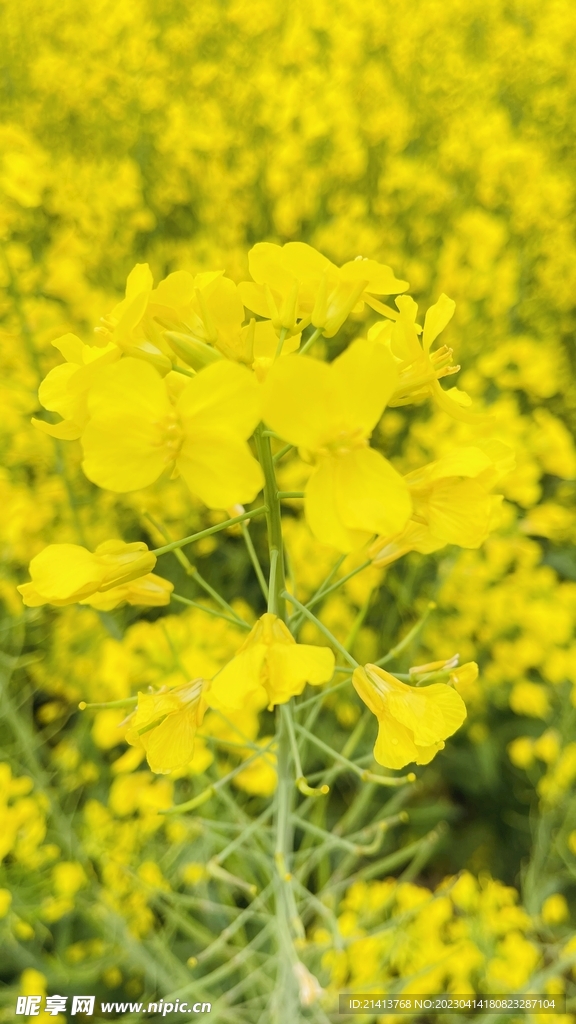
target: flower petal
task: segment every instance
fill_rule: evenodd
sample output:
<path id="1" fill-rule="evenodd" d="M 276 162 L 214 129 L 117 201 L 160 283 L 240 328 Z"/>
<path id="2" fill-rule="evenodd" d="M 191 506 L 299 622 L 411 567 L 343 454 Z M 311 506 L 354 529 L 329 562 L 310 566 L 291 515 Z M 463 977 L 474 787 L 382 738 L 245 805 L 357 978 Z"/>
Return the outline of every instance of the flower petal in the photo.
<path id="1" fill-rule="evenodd" d="M 467 548 L 477 548 L 483 543 L 489 531 L 493 506 L 492 497 L 474 480 L 461 480 L 448 478 L 435 484 L 431 491 L 426 507 L 427 517 L 431 534 L 440 540 Z"/>
<path id="2" fill-rule="evenodd" d="M 337 458 L 326 458 L 321 460 L 308 481 L 305 494 L 305 513 L 308 524 L 313 534 L 323 543 L 331 545 L 344 553 L 362 547 L 370 538 L 372 531 L 349 529 L 342 520 L 336 501 L 336 486 L 335 479 Z"/>
<path id="3" fill-rule="evenodd" d="M 442 292 L 437 302 L 428 309 L 425 318 L 423 336 L 423 345 L 427 352 L 436 338 L 452 319 L 455 309 L 455 302 Z"/>
<path id="4" fill-rule="evenodd" d="M 353 430 L 361 428 L 364 436 L 368 437 L 382 416 L 383 411 L 397 384 L 398 373 L 393 357 L 387 348 L 379 342 L 360 339 L 355 341 L 330 365 L 338 390 L 337 400 L 339 408 L 345 410 L 346 425 Z"/>
<path id="5" fill-rule="evenodd" d="M 103 369 L 89 392 L 88 405 L 91 417 L 82 437 L 84 456 L 83 468 L 87 477 L 100 486 L 120 493 L 142 488 L 155 481 L 167 465 L 161 421 L 175 412 L 168 398 L 165 384 L 150 364 L 134 358 L 126 358 Z"/>
<path id="6" fill-rule="evenodd" d="M 153 773 L 166 774 L 189 763 L 193 756 L 196 730 L 196 714 L 192 711 L 183 709 L 168 715 L 159 725 L 140 737 L 146 753 L 148 763 Z"/>
<path id="7" fill-rule="evenodd" d="M 411 501 L 407 485 L 401 476 L 379 452 L 370 448 L 360 448 L 334 460 L 334 500 L 339 520 L 350 530 L 363 530 L 370 534 L 376 533 L 387 535 L 402 530 L 411 512 Z"/>
<path id="8" fill-rule="evenodd" d="M 198 432 L 222 431 L 236 434 L 244 440 L 251 435 L 260 417 L 260 390 L 252 374 L 244 366 L 225 360 L 220 360 L 200 371 L 186 386 L 179 397 L 177 407 L 186 435 L 191 436 Z"/>
<path id="9" fill-rule="evenodd" d="M 329 648 L 303 644 L 284 644 L 278 643 L 270 646 L 267 658 L 269 677 L 265 684 L 271 704 L 285 703 L 293 695 L 300 694 L 307 682 L 316 685 L 326 682 L 332 677 L 335 661 L 333 652 Z"/>
<path id="10" fill-rule="evenodd" d="M 397 681 L 395 687 L 387 695 L 386 701 L 390 714 L 413 732 L 415 743 L 421 746 L 431 745 L 447 738 L 461 725 L 466 716 L 466 709 L 461 697 L 454 689 L 442 683 L 433 684 L 429 686 L 420 688 L 408 686 Z"/>
<path id="11" fill-rule="evenodd" d="M 411 762 L 415 762 L 418 757 L 418 749 L 414 741 L 412 732 L 406 727 L 393 718 L 390 714 L 385 712 L 379 715 L 378 722 L 379 726 L 377 738 L 374 749 L 375 760 L 384 767 L 391 769 L 401 769 Z"/>
<path id="12" fill-rule="evenodd" d="M 261 679 L 261 672 L 268 647 L 264 644 L 255 644 L 240 651 L 214 678 L 206 694 L 206 700 L 209 706 L 218 710 L 240 710 L 244 708 L 249 700 L 260 693 L 264 694 Z"/>
<path id="13" fill-rule="evenodd" d="M 263 418 L 271 428 L 292 444 L 313 450 L 321 447 L 324 442 L 341 429 L 342 413 L 337 397 L 335 381 L 329 365 L 305 356 L 291 355 L 276 361 L 271 368 L 263 388 Z"/>
<path id="14" fill-rule="evenodd" d="M 52 598 L 58 600 L 75 599 L 78 595 L 83 597 L 97 589 L 105 570 L 94 555 L 82 546 L 71 544 L 54 544 L 48 546 L 30 561 L 30 573 L 35 590 L 49 602 Z"/>
<path id="15" fill-rule="evenodd" d="M 194 439 L 186 438 L 177 460 L 177 467 L 191 492 L 197 495 L 209 508 L 224 509 L 239 503 L 243 504 L 253 501 L 263 485 L 263 475 L 259 463 L 254 459 L 246 442 L 229 433 L 219 433 L 200 435 Z"/>
<path id="16" fill-rule="evenodd" d="M 59 365 L 50 370 L 40 385 L 38 391 L 39 400 L 45 409 L 58 412 L 62 417 L 67 418 L 73 414 L 75 396 L 69 391 L 68 386 L 70 379 L 78 372 L 78 365 L 72 362 L 68 362 Z"/>

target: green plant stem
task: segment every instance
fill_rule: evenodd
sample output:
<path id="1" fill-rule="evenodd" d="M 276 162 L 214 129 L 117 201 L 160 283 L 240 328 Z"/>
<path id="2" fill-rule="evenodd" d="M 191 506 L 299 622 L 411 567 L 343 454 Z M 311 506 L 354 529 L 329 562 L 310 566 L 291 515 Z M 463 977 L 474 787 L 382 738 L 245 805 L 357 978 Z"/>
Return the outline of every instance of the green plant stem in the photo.
<path id="1" fill-rule="evenodd" d="M 329 585 L 346 558 L 345 554 L 341 555 L 332 568 L 325 579 L 309 601 L 307 603 L 308 606 L 314 601 L 319 598 Z M 290 626 L 293 632 L 297 630 L 304 618 L 298 613 L 294 613 L 290 620 Z"/>
<path id="2" fill-rule="evenodd" d="M 319 749 L 325 753 L 333 760 L 337 761 L 355 774 L 363 780 L 365 774 L 363 769 L 359 768 L 357 765 L 342 754 L 336 751 L 298 723 L 294 723 L 294 727 L 297 732 Z"/>
<path id="3" fill-rule="evenodd" d="M 268 541 L 271 569 L 274 573 L 274 588 L 269 581 L 268 610 L 278 615 L 284 621 L 286 616 L 285 605 L 282 595 L 285 585 L 285 574 L 280 504 L 269 437 L 264 434 L 263 428 L 260 424 L 254 435 L 258 457 L 264 474 L 264 495 L 268 533 Z"/>
<path id="4" fill-rule="evenodd" d="M 279 334 L 279 338 L 275 356 L 276 359 L 281 355 L 285 339 L 288 333 L 288 328 L 282 327 Z"/>
<path id="5" fill-rule="evenodd" d="M 292 718 L 292 709 L 290 705 L 286 705 L 286 725 L 288 729 L 289 736 L 296 773 L 296 786 L 303 795 L 310 797 L 314 797 L 327 795 L 329 791 L 329 786 L 323 785 L 318 788 L 313 788 L 309 785 L 302 768 L 301 760 L 294 729 L 294 724 Z"/>
<path id="6" fill-rule="evenodd" d="M 311 613 L 308 608 L 287 592 L 284 590 L 282 596 L 297 608 L 299 609 L 302 614 L 317 626 L 317 627 L 330 642 L 354 668 L 358 668 L 359 664 L 350 654 L 346 649 L 333 635 L 324 624 Z"/>
<path id="7" fill-rule="evenodd" d="M 418 840 L 371 864 L 352 875 L 329 884 L 325 889 L 324 893 L 337 891 L 341 888 L 348 888 L 355 882 L 381 876 L 393 870 L 402 864 L 413 859 L 421 852 L 423 847 L 429 852 L 438 840 L 438 831 L 434 830 Z"/>
<path id="8" fill-rule="evenodd" d="M 287 721 L 288 707 L 281 705 L 276 708 L 276 728 L 278 784 L 275 799 L 275 853 L 276 877 L 275 881 L 277 936 L 279 962 L 273 1001 L 272 1018 L 275 1024 L 285 1024 L 286 1020 L 297 1022 L 298 1006 L 296 978 L 292 969 L 297 959 L 292 936 L 292 929 L 303 929 L 297 917 L 292 890 L 289 883 L 292 845 L 292 831 L 290 819 L 292 808 L 293 792 L 290 776 L 290 733 Z M 270 442 L 260 424 L 255 433 L 255 440 L 258 457 L 264 474 L 264 500 L 267 507 L 268 542 L 270 557 L 270 573 L 268 587 L 268 611 L 279 616 L 282 620 L 286 620 L 284 551 L 280 505 Z"/>
<path id="9" fill-rule="evenodd" d="M 291 451 L 295 447 L 291 444 L 285 444 L 273 457 L 273 463 L 275 464 L 280 461 L 283 457 Z"/>
<path id="10" fill-rule="evenodd" d="M 185 554 L 178 548 L 173 548 L 168 545 L 166 546 L 174 555 L 183 567 L 187 575 L 191 578 L 223 608 L 233 623 L 243 628 L 251 629 L 251 626 L 240 617 L 231 606 L 201 575 Z M 158 532 L 168 540 L 169 535 L 165 527 L 152 517 L 147 511 L 145 515 Z M 206 611 L 205 607 L 201 605 L 196 605 L 189 599 L 174 595 L 171 596 L 185 604 L 189 601 L 191 605 Z"/>
<path id="11" fill-rule="evenodd" d="M 207 537 L 234 525 L 267 513 L 267 507 L 264 505 L 227 520 L 224 522 L 205 529 L 180 540 L 171 542 L 159 548 L 153 550 L 153 554 L 157 556 L 179 549 L 189 544 Z"/>
<path id="12" fill-rule="evenodd" d="M 263 595 L 266 601 L 268 601 L 268 586 L 257 554 L 250 534 L 248 523 L 244 520 L 241 524 L 241 528 L 246 547 Z"/>
<path id="13" fill-rule="evenodd" d="M 338 589 L 349 580 L 372 564 L 370 560 L 367 560 L 330 586 L 321 590 L 309 600 L 306 607 L 309 608 L 328 595 Z"/>
<path id="14" fill-rule="evenodd" d="M 396 645 L 384 656 L 374 663 L 378 666 L 383 666 L 394 659 L 406 649 L 419 634 L 423 628 L 432 611 L 436 608 L 436 603 L 431 601 L 421 617 L 409 631 L 403 639 Z"/>
<path id="15" fill-rule="evenodd" d="M 173 592 L 169 597 L 173 600 L 184 605 L 195 608 L 215 617 L 220 618 L 236 626 L 250 630 L 251 626 L 243 620 L 235 616 L 230 616 L 193 600 L 184 597 Z"/>
<path id="16" fill-rule="evenodd" d="M 316 328 L 312 334 L 307 340 L 303 346 L 299 349 L 298 354 L 301 355 L 306 354 L 307 352 L 320 336 L 321 337 L 323 333 L 323 328 Z"/>
<path id="17" fill-rule="evenodd" d="M 347 678 L 334 686 L 324 690 L 315 696 L 295 705 L 295 711 L 299 712 L 307 707 L 320 704 L 327 696 L 339 691 L 344 687 L 350 685 L 350 679 Z"/>
<path id="18" fill-rule="evenodd" d="M 225 775 L 209 786 L 198 795 L 187 802 L 173 806 L 169 808 L 159 810 L 158 814 L 169 815 L 181 813 L 192 810 L 206 802 L 210 799 L 224 786 L 233 778 L 243 770 L 257 758 L 263 755 L 273 746 L 274 739 L 265 746 L 260 749 Z"/>

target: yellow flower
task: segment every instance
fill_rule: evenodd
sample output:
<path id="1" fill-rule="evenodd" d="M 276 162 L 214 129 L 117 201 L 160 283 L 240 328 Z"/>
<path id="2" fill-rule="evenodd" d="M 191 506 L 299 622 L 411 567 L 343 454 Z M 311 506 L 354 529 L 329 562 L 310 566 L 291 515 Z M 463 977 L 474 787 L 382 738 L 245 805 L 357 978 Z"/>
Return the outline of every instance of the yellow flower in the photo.
<path id="1" fill-rule="evenodd" d="M 116 608 L 124 604 L 135 606 L 160 607 L 168 604 L 174 585 L 169 581 L 152 573 L 150 573 L 135 580 L 124 583 L 105 592 L 99 592 L 80 601 L 81 605 L 87 605 L 101 611 L 108 611 Z"/>
<path id="2" fill-rule="evenodd" d="M 32 559 L 29 569 L 32 580 L 18 587 L 26 606 L 36 607 L 46 604 L 62 606 L 79 602 L 99 592 L 103 593 L 147 575 L 156 563 L 156 557 L 143 542 L 126 543 L 120 540 L 111 540 L 98 545 L 94 553 L 81 546 L 70 544 L 60 544 L 50 545 Z"/>
<path id="3" fill-rule="evenodd" d="M 85 885 L 87 881 L 86 876 L 81 864 L 75 861 L 61 861 L 52 868 L 52 875 L 55 892 L 60 896 L 69 897 L 73 897 L 80 888 Z"/>
<path id="4" fill-rule="evenodd" d="M 328 337 L 335 335 L 353 309 L 361 311 L 364 302 L 373 303 L 373 295 L 389 295 L 405 291 L 409 283 L 396 279 L 390 268 L 373 260 L 359 258 L 338 268 L 315 249 L 303 242 L 290 242 L 281 247 L 272 243 L 258 243 L 249 252 L 249 269 L 254 282 L 244 282 L 238 285 L 243 304 L 259 315 L 270 318 L 275 328 L 292 331 L 301 330 L 310 322 Z"/>
<path id="5" fill-rule="evenodd" d="M 549 691 L 545 685 L 528 681 L 520 681 L 513 686 L 509 699 L 510 706 L 516 714 L 545 719 L 550 711 Z"/>
<path id="6" fill-rule="evenodd" d="M 370 664 L 355 670 L 353 676 L 353 684 L 360 697 L 378 719 L 379 729 L 374 751 L 375 760 L 386 768 L 399 769 L 411 762 L 426 764 L 444 747 L 444 740 L 453 734 L 462 724 L 466 716 L 466 708 L 462 699 L 454 689 L 444 683 L 434 683 L 424 687 L 414 687 L 401 682 L 381 668 Z"/>
<path id="7" fill-rule="evenodd" d="M 196 732 L 201 723 L 206 706 L 203 694 L 205 683 L 203 679 L 196 679 L 168 691 L 149 694 L 138 692 L 138 707 L 130 719 L 130 724 L 125 737 L 128 743 L 145 750 L 149 766 L 154 773 L 166 774 L 176 769 L 184 767 L 193 759 Z"/>
<path id="8" fill-rule="evenodd" d="M 560 924 L 569 919 L 570 915 L 568 904 L 564 896 L 559 893 L 555 893 L 545 899 L 541 909 L 542 920 L 547 924 L 552 925 Z"/>
<path id="9" fill-rule="evenodd" d="M 85 344 L 73 334 L 66 334 L 51 343 L 58 349 L 67 361 L 53 368 L 40 385 L 38 393 L 39 399 L 44 408 L 58 413 L 63 420 L 55 425 L 32 417 L 33 426 L 54 437 L 66 440 L 71 440 L 79 438 L 88 419 L 87 398 L 89 390 L 100 370 L 121 357 L 121 350 L 113 343 L 97 348 Z"/>
<path id="10" fill-rule="evenodd" d="M 508 756 L 512 764 L 519 768 L 531 768 L 534 763 L 534 741 L 531 736 L 518 736 L 509 743 L 506 748 Z"/>
<path id="11" fill-rule="evenodd" d="M 289 442 L 303 449 L 305 458 L 317 460 L 306 489 L 305 512 L 309 526 L 318 539 L 345 552 L 361 546 L 375 533 L 386 534 L 402 530 L 409 516 L 411 504 L 407 486 L 401 476 L 380 453 L 369 447 L 369 439 L 394 388 L 397 374 L 392 356 L 378 343 L 358 340 L 329 365 L 310 358 L 294 355 L 276 361 L 264 385 L 264 417 L 269 426 Z"/>
<path id="12" fill-rule="evenodd" d="M 444 345 L 432 353 L 431 346 L 452 318 L 455 307 L 455 302 L 443 293 L 437 302 L 426 313 L 423 331 L 416 321 L 418 306 L 410 296 L 401 296 L 395 300 L 399 313 L 372 302 L 373 307 L 393 318 L 393 322 L 378 323 L 368 331 L 368 338 L 385 344 L 395 358 L 399 372 L 397 385 L 390 401 L 391 407 L 421 402 L 429 396 L 445 411 L 458 420 L 475 423 L 479 416 L 468 411 L 471 401 L 466 393 L 453 388 L 446 392 L 440 387 L 439 378 L 459 372 L 460 367 L 452 364 L 452 349 Z M 422 334 L 422 345 L 419 340 L 418 334 Z"/>
<path id="13" fill-rule="evenodd" d="M 273 613 L 265 613 L 257 622 L 233 659 L 215 676 L 207 693 L 207 703 L 218 710 L 241 709 L 248 704 L 257 704 L 262 708 L 266 703 L 269 708 L 288 701 L 290 697 L 301 693 L 306 683 L 317 685 L 330 680 L 335 665 L 333 652 L 329 648 L 297 643 L 284 623 Z"/>
<path id="14" fill-rule="evenodd" d="M 433 463 L 409 474 L 404 478 L 412 498 L 413 514 L 403 530 L 394 535 L 378 538 L 370 548 L 370 555 L 375 565 L 380 567 L 392 562 L 411 550 L 427 553 L 437 550 L 450 543 L 466 548 L 477 548 L 483 543 L 493 525 L 502 499 L 501 495 L 491 495 L 490 490 L 513 465 L 512 450 L 506 445 L 496 440 L 473 447 L 456 449 Z"/>
<path id="15" fill-rule="evenodd" d="M 272 747 L 249 764 L 233 778 L 233 786 L 251 795 L 269 797 L 275 792 L 277 785 L 277 758 Z M 256 740 L 256 745 L 263 748 L 268 746 L 272 737 L 266 736 Z M 247 760 L 253 753 L 252 748 L 247 748 L 244 755 Z"/>
<path id="16" fill-rule="evenodd" d="M 211 508 L 224 508 L 253 500 L 262 485 L 262 473 L 246 442 L 259 419 L 259 388 L 252 374 L 237 364 L 222 360 L 209 366 L 187 382 L 174 405 L 165 382 L 152 366 L 140 360 L 126 358 L 103 371 L 89 395 L 90 419 L 82 437 L 84 456 L 83 468 L 88 478 L 101 487 L 120 492 L 136 490 L 150 485 L 168 468 L 176 469 L 183 477 L 190 490 Z"/>
<path id="17" fill-rule="evenodd" d="M 172 360 L 158 324 L 154 322 L 150 305 L 152 294 L 153 278 L 148 264 L 137 264 L 128 276 L 125 297 L 106 317 L 101 318 L 101 325 L 95 329 L 97 343 L 104 344 L 110 340 L 127 355 L 137 357 L 151 363 L 163 376 L 172 369 Z"/>

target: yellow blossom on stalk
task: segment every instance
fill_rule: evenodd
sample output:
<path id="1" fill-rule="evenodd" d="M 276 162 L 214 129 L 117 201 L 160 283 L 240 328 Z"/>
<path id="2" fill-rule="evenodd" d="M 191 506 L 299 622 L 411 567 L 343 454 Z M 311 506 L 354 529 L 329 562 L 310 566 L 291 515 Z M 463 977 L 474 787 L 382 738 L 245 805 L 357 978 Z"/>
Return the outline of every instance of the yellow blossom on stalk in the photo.
<path id="1" fill-rule="evenodd" d="M 411 504 L 408 488 L 401 476 L 379 452 L 369 447 L 369 439 L 395 387 L 397 372 L 391 354 L 376 342 L 357 340 L 330 364 L 295 355 L 277 361 L 270 371 L 264 387 L 264 420 L 288 442 L 299 447 L 304 457 L 316 464 L 305 491 L 305 514 L 311 530 L 319 540 L 346 552 L 362 546 L 374 533 L 387 534 L 401 531 L 409 517 Z"/>
<path id="2" fill-rule="evenodd" d="M 168 605 L 174 586 L 171 582 L 153 573 L 150 573 L 135 580 L 120 585 L 104 592 L 98 592 L 80 601 L 81 605 L 88 605 L 100 611 L 108 611 L 125 604 L 136 606 L 159 607 Z"/>
<path id="3" fill-rule="evenodd" d="M 172 361 L 160 328 L 153 321 L 149 307 L 153 285 L 153 280 L 149 265 L 145 263 L 136 265 L 128 276 L 125 297 L 108 315 L 102 318 L 100 326 L 95 329 L 96 343 L 101 344 L 111 341 L 126 354 L 150 362 L 162 374 L 168 373 L 172 367 Z"/>
<path id="4" fill-rule="evenodd" d="M 270 743 L 273 738 L 269 736 L 264 736 L 255 741 L 256 746 L 263 748 L 263 753 L 249 764 L 233 778 L 233 786 L 251 795 L 268 797 L 273 794 L 277 786 L 277 760 L 273 745 L 270 749 L 264 750 Z M 246 748 L 244 755 L 246 760 L 251 757 L 254 752 L 252 748 Z"/>
<path id="5" fill-rule="evenodd" d="M 460 367 L 452 364 L 452 349 L 445 345 L 432 352 L 430 347 L 452 318 L 455 308 L 455 302 L 443 293 L 438 300 L 426 313 L 423 330 L 416 320 L 418 309 L 416 302 L 409 296 L 400 296 L 395 300 L 399 313 L 379 305 L 374 306 L 388 316 L 393 317 L 393 322 L 382 322 L 373 326 L 368 333 L 368 338 L 385 344 L 394 357 L 399 371 L 397 384 L 389 405 L 396 406 L 422 402 L 429 396 L 445 411 L 454 418 L 468 422 L 477 422 L 478 416 L 467 411 L 472 402 L 466 393 L 454 387 L 446 392 L 440 387 L 439 378 L 459 372 Z M 418 338 L 422 333 L 422 344 Z"/>
<path id="6" fill-rule="evenodd" d="M 130 718 L 130 723 L 125 737 L 128 743 L 145 750 L 149 766 L 154 773 L 165 774 L 187 765 L 193 758 L 196 732 L 202 721 L 206 706 L 204 695 L 205 680 L 196 679 L 168 691 L 152 693 L 138 693 L 138 707 Z"/>
<path id="7" fill-rule="evenodd" d="M 205 368 L 186 384 L 174 405 L 166 384 L 153 367 L 139 360 L 126 358 L 103 372 L 89 396 L 90 419 L 82 437 L 84 456 L 83 468 L 88 478 L 101 487 L 120 492 L 136 490 L 151 485 L 168 467 L 181 474 L 190 490 L 210 508 L 223 508 L 253 500 L 262 485 L 262 473 L 246 442 L 259 420 L 259 389 L 253 376 L 243 367 L 227 361 L 220 361 Z"/>
<path id="8" fill-rule="evenodd" d="M 444 741 L 460 727 L 466 717 L 466 707 L 460 695 L 449 685 L 442 683 L 433 683 L 427 686 L 416 687 L 405 684 L 381 668 L 370 664 L 356 670 L 353 675 L 353 684 L 360 697 L 378 719 L 379 729 L 374 751 L 375 760 L 386 768 L 399 769 L 411 762 L 426 764 L 445 746 Z"/>
<path id="9" fill-rule="evenodd" d="M 18 587 L 25 605 L 33 607 L 49 604 L 60 606 L 76 603 L 97 593 L 102 593 L 148 575 L 156 562 L 156 557 L 143 542 L 126 543 L 120 540 L 111 540 L 98 545 L 94 553 L 79 545 L 67 544 L 50 545 L 32 559 L 29 569 L 32 580 Z"/>
<path id="10" fill-rule="evenodd" d="M 244 324 L 246 315 L 238 287 L 221 272 L 210 272 L 193 276 L 183 271 L 170 274 L 151 295 L 150 310 L 159 322 L 165 324 L 177 317 L 182 327 L 190 332 L 190 338 L 167 331 L 166 337 L 172 348 L 185 360 L 198 358 L 199 351 L 194 342 L 209 345 L 226 358 L 252 366 L 255 359 L 267 356 L 272 360 L 278 345 L 278 334 L 269 320 Z M 296 350 L 300 342 L 299 330 L 284 343 L 283 353 Z"/>
<path id="11" fill-rule="evenodd" d="M 208 704 L 218 710 L 241 709 L 248 704 L 257 704 L 271 708 L 276 704 L 285 703 L 293 696 L 300 694 L 307 682 L 317 686 L 331 679 L 334 667 L 334 654 L 329 648 L 297 643 L 282 620 L 272 613 L 265 613 L 257 622 L 235 656 L 213 679 L 206 696 Z"/>
<path id="12" fill-rule="evenodd" d="M 374 564 L 380 567 L 390 563 L 412 550 L 430 554 L 450 543 L 466 548 L 477 548 L 482 544 L 495 524 L 502 496 L 490 494 L 491 489 L 514 466 L 512 449 L 497 440 L 465 448 L 456 449 L 432 463 L 409 474 L 404 478 L 412 500 L 413 514 L 401 532 L 378 538 L 371 547 L 369 552 Z"/>
<path id="13" fill-rule="evenodd" d="M 373 295 L 390 295 L 405 291 L 409 287 L 407 282 L 396 279 L 391 269 L 373 260 L 358 258 L 345 264 L 340 269 L 310 245 L 300 242 L 290 242 L 282 246 L 271 243 L 258 243 L 249 252 L 249 267 L 253 282 L 244 282 L 238 285 L 243 304 L 259 315 L 270 318 L 275 328 L 292 332 L 301 330 L 310 322 L 328 337 L 335 335 L 352 310 L 361 311 L 365 302 L 373 305 Z"/>
<path id="14" fill-rule="evenodd" d="M 100 370 L 121 357 L 121 351 L 115 344 L 111 343 L 99 348 L 84 344 L 79 338 L 72 334 L 67 334 L 51 342 L 53 346 L 59 350 L 66 360 L 64 364 L 59 365 L 51 369 L 40 385 L 38 393 L 39 399 L 45 409 L 58 413 L 63 419 L 55 425 L 36 418 L 32 418 L 33 425 L 51 436 L 65 440 L 71 440 L 79 438 L 88 419 L 87 398 L 89 389 Z"/>

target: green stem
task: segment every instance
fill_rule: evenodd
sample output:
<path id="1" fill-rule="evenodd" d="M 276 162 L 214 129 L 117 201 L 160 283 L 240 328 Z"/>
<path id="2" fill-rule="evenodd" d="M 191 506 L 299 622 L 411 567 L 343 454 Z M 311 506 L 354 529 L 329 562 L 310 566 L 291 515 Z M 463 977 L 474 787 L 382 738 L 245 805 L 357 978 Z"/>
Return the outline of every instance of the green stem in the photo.
<path id="1" fill-rule="evenodd" d="M 197 373 L 185 369 L 173 363 L 172 368 L 173 371 L 181 374 L 191 378 L 195 377 Z"/>
<path id="2" fill-rule="evenodd" d="M 274 594 L 269 584 L 269 608 L 284 621 L 286 617 L 285 604 L 282 595 L 285 585 L 284 555 L 280 505 L 270 442 L 270 438 L 265 435 L 261 424 L 256 430 L 254 434 L 258 457 L 264 474 L 264 495 L 268 532 L 268 540 L 271 568 L 274 564 Z M 278 552 L 274 557 L 273 551 Z"/>
<path id="3" fill-rule="evenodd" d="M 170 596 L 172 600 L 176 601 L 187 606 L 195 608 L 215 617 L 220 618 L 234 625 L 239 626 L 247 630 L 252 629 L 250 625 L 237 617 L 233 617 L 225 614 L 200 603 L 184 597 L 173 592 Z"/>
<path id="4" fill-rule="evenodd" d="M 276 582 L 279 552 L 277 548 L 272 548 L 270 552 L 270 569 L 268 591 L 268 613 L 277 614 L 278 604 L 278 599 Z"/>
<path id="5" fill-rule="evenodd" d="M 287 444 L 282 448 L 273 456 L 273 461 L 275 465 L 279 461 L 295 447 L 291 444 Z"/>
<path id="6" fill-rule="evenodd" d="M 430 601 L 424 613 L 421 617 L 400 642 L 396 645 L 384 656 L 374 663 L 378 666 L 382 666 L 393 660 L 408 647 L 414 639 L 418 636 L 425 624 L 432 611 L 436 608 L 436 602 Z"/>
<path id="7" fill-rule="evenodd" d="M 207 582 L 192 565 L 188 571 L 188 575 L 207 593 L 231 616 L 235 624 L 243 628 L 251 629 L 252 627 L 236 613 L 230 604 Z"/>
<path id="8" fill-rule="evenodd" d="M 268 586 L 266 581 L 252 540 L 247 522 L 242 522 L 241 528 L 246 547 L 261 589 L 263 595 L 266 601 L 268 601 Z"/>
<path id="9" fill-rule="evenodd" d="M 323 333 L 323 328 L 316 328 L 315 330 L 302 347 L 299 349 L 298 354 L 301 355 L 305 354 Z"/>
<path id="10" fill-rule="evenodd" d="M 79 702 L 78 707 L 81 711 L 87 710 L 116 708 L 133 707 L 137 704 L 138 698 L 136 697 L 130 697 L 128 698 L 114 701 L 98 703 L 88 703 L 84 701 Z"/>
<path id="11" fill-rule="evenodd" d="M 161 809 L 158 813 L 165 815 L 169 815 L 181 813 L 192 810 L 206 802 L 214 796 L 221 788 L 258 758 L 264 755 L 275 744 L 273 739 L 265 746 L 264 746 L 241 763 L 232 770 L 212 784 L 195 797 L 188 801 L 165 809 Z"/>
<path id="12" fill-rule="evenodd" d="M 289 712 L 288 707 L 280 705 L 276 711 L 276 729 L 278 785 L 275 800 L 275 815 L 276 913 L 279 962 L 274 995 L 273 1021 L 277 1024 L 285 1024 L 286 1020 L 298 1020 L 297 986 L 293 968 L 297 958 L 292 938 L 293 932 L 301 934 L 302 926 L 296 913 L 293 893 L 289 883 L 292 842 L 291 816 L 293 795 L 290 776 L 290 733 L 287 719 Z M 284 550 L 280 504 L 270 441 L 261 424 L 255 431 L 255 440 L 258 457 L 264 473 L 264 500 L 267 507 L 267 519 L 270 566 L 268 610 L 286 621 Z"/>
<path id="13" fill-rule="evenodd" d="M 275 358 L 277 359 L 281 354 L 285 339 L 288 333 L 288 329 L 286 327 L 282 327 L 280 331 L 278 344 L 276 349 Z"/>
<path id="14" fill-rule="evenodd" d="M 202 576 L 180 549 L 176 548 L 171 551 L 183 567 L 187 575 L 191 578 L 215 600 L 228 614 L 226 618 L 230 617 L 231 622 L 243 628 L 251 628 L 234 610 L 231 606 Z M 165 539 L 169 540 L 169 535 L 165 527 L 151 516 L 150 512 L 145 512 L 145 516 Z M 207 611 L 202 605 L 196 604 L 189 599 L 172 594 L 175 599 Z"/>
<path id="15" fill-rule="evenodd" d="M 275 829 L 276 833 L 274 858 L 276 865 L 276 909 L 279 961 L 274 998 L 273 1024 L 285 1024 L 286 1020 L 297 1020 L 297 988 L 293 967 L 297 959 L 293 941 L 293 929 L 302 932 L 302 925 L 297 916 L 291 884 L 291 853 L 293 842 L 291 819 L 293 790 L 291 784 L 289 767 L 290 755 L 290 739 L 286 705 L 277 706 L 278 769 L 278 785 L 276 797 Z M 290 1012 L 286 1017 L 287 1008 Z"/>
<path id="16" fill-rule="evenodd" d="M 314 797 L 327 795 L 329 791 L 329 785 L 322 785 L 317 788 L 310 787 L 303 771 L 292 718 L 292 707 L 287 703 L 285 721 L 288 729 L 290 744 L 294 761 L 296 773 L 296 785 L 299 791 L 304 795 L 308 797 Z"/>
<path id="17" fill-rule="evenodd" d="M 372 564 L 370 560 L 367 560 L 330 586 L 318 592 L 315 596 L 311 598 L 307 605 L 308 608 L 312 606 L 325 597 L 339 588 L 349 580 Z"/>
<path id="18" fill-rule="evenodd" d="M 282 596 L 297 608 L 307 618 L 317 626 L 317 627 L 335 648 L 337 649 L 353 668 L 358 668 L 359 664 L 339 641 L 333 635 L 324 624 L 311 613 L 308 608 L 287 592 L 285 590 Z"/>
<path id="19" fill-rule="evenodd" d="M 263 514 L 267 513 L 267 507 L 264 505 L 253 510 L 246 512 L 241 515 L 229 519 L 224 522 L 211 527 L 189 536 L 180 540 L 171 542 L 159 548 L 153 550 L 153 554 L 157 556 L 183 547 L 189 544 L 202 539 L 236 524 L 256 517 Z"/>

